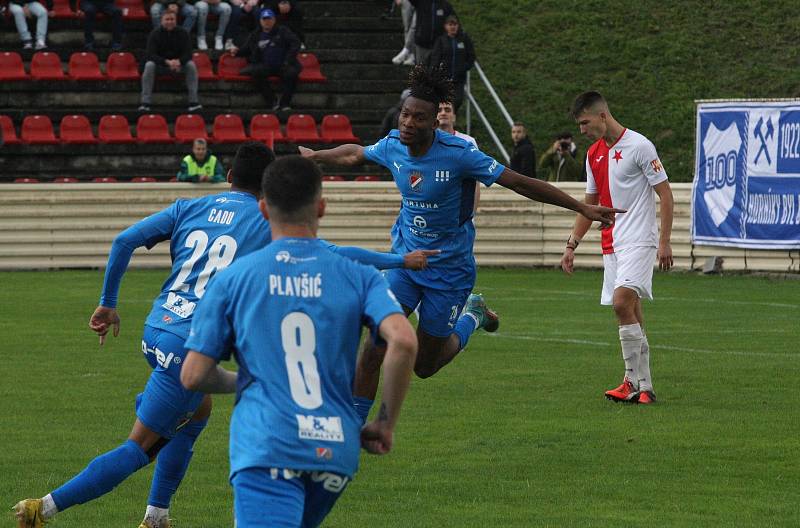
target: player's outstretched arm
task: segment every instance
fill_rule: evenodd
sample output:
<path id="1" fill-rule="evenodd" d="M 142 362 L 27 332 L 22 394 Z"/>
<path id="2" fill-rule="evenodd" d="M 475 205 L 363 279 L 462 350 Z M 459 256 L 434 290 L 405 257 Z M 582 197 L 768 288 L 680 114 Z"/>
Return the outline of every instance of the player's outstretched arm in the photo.
<path id="1" fill-rule="evenodd" d="M 561 266 L 563 271 L 568 274 L 572 274 L 574 267 L 574 252 L 590 227 L 591 227 L 591 221 L 582 215 L 578 214 L 572 231 L 566 243 L 566 246 L 561 261 Z M 584 202 L 591 205 L 596 205 L 599 201 L 599 195 L 595 193 L 586 193 Z"/>
<path id="2" fill-rule="evenodd" d="M 338 246 L 329 243 L 328 248 L 337 253 L 350 259 L 365 265 L 372 266 L 380 270 L 403 268 L 414 270 L 421 270 L 426 268 L 428 264 L 427 258 L 440 253 L 440 250 L 416 250 L 403 255 L 385 252 L 378 252 L 354 246 Z"/>
<path id="3" fill-rule="evenodd" d="M 214 359 L 194 350 L 190 350 L 181 368 L 180 380 L 185 389 L 206 393 L 234 393 L 236 389 L 237 374 L 220 367 Z"/>
<path id="4" fill-rule="evenodd" d="M 344 144 L 331 149 L 319 150 L 315 151 L 306 147 L 300 146 L 298 148 L 300 155 L 319 163 L 332 165 L 347 166 L 353 166 L 363 164 L 366 160 L 364 153 L 364 147 L 357 144 Z"/>
<path id="5" fill-rule="evenodd" d="M 362 428 L 361 443 L 363 448 L 373 454 L 386 454 L 392 449 L 393 433 L 409 384 L 416 357 L 418 345 L 415 331 L 405 316 L 397 313 L 385 318 L 380 324 L 379 333 L 387 343 L 387 349 L 383 364 L 384 376 L 381 403 L 377 417 Z"/>
<path id="6" fill-rule="evenodd" d="M 506 168 L 497 180 L 498 184 L 530 199 L 555 205 L 575 211 L 581 214 L 591 221 L 599 221 L 604 228 L 613 225 L 616 213 L 624 213 L 624 210 L 588 204 L 580 202 L 558 188 L 546 182 L 537 179 L 524 176 L 510 169 Z"/>
<path id="7" fill-rule="evenodd" d="M 673 265 L 673 256 L 670 241 L 673 221 L 674 201 L 673 196 L 669 182 L 666 180 L 654 186 L 654 191 L 658 194 L 660 201 L 660 236 L 657 257 L 660 269 L 665 271 L 670 269 Z"/>

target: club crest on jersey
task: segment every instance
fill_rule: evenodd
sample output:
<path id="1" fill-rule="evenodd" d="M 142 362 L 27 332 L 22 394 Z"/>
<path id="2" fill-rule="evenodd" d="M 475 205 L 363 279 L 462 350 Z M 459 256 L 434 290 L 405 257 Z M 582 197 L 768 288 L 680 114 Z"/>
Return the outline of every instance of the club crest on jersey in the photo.
<path id="1" fill-rule="evenodd" d="M 650 162 L 653 169 L 653 171 L 657 173 L 662 171 L 663 168 L 662 165 L 658 159 L 655 159 Z"/>
<path id="2" fill-rule="evenodd" d="M 417 171 L 412 171 L 409 176 L 409 182 L 411 190 L 415 192 L 422 192 L 423 174 Z"/>
<path id="3" fill-rule="evenodd" d="M 317 458 L 319 458 L 327 460 L 331 460 L 333 457 L 333 451 L 331 448 L 323 447 L 316 447 L 316 454 Z"/>

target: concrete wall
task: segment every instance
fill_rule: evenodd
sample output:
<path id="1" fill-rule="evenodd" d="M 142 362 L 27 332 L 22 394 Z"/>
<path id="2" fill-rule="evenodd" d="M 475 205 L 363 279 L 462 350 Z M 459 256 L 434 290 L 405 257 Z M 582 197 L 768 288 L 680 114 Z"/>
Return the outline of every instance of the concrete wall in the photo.
<path id="1" fill-rule="evenodd" d="M 104 267 L 112 239 L 117 233 L 142 218 L 165 207 L 178 197 L 194 197 L 224 190 L 224 185 L 160 184 L 0 184 L 0 269 L 34 269 Z M 508 190 L 496 186 L 482 189 L 480 212 L 475 221 L 478 233 L 475 252 L 479 264 L 490 266 L 557 266 L 574 219 L 574 213 L 527 200 Z M 325 194 L 329 203 L 327 216 L 323 219 L 320 236 L 338 244 L 357 245 L 378 250 L 389 249 L 389 231 L 399 207 L 399 196 L 392 183 L 332 183 L 325 183 Z M 690 268 L 692 252 L 698 267 L 709 256 L 723 256 L 726 270 L 800 271 L 800 254 L 796 251 L 762 251 L 702 246 L 691 247 L 689 239 L 690 211 L 690 184 L 672 184 L 676 200 L 673 240 L 676 268 L 685 270 Z M 586 267 L 601 267 L 599 232 L 592 229 L 578 250 L 576 265 Z M 135 267 L 164 267 L 169 265 L 169 246 L 162 243 L 151 251 L 138 250 L 130 265 Z M 580 199 L 583 194 L 582 184 L 564 184 L 562 188 Z"/>

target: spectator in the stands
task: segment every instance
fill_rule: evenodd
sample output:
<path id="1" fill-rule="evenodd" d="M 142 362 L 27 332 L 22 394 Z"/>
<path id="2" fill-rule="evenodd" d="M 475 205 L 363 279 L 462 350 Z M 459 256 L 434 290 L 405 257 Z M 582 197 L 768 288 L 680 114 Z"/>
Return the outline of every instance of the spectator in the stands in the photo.
<path id="1" fill-rule="evenodd" d="M 48 17 L 54 16 L 52 0 L 46 0 L 46 7 L 40 3 L 33 0 L 10 0 L 8 8 L 14 19 L 16 27 L 22 41 L 24 49 L 30 49 L 34 48 L 34 42 L 28 26 L 27 18 L 36 17 L 35 49 L 40 50 L 46 48 L 46 40 L 48 25 Z"/>
<path id="2" fill-rule="evenodd" d="M 208 14 L 210 13 L 218 16 L 218 21 L 217 30 L 215 36 L 214 49 L 218 51 L 223 50 L 225 37 L 231 16 L 232 9 L 231 4 L 223 0 L 197 0 L 194 6 L 197 12 L 197 48 L 200 50 L 207 50 L 206 29 Z M 233 45 L 230 39 L 229 40 L 227 50 Z"/>
<path id="3" fill-rule="evenodd" d="M 436 67 L 441 64 L 445 69 L 453 81 L 454 89 L 454 106 L 456 113 L 463 102 L 468 71 L 473 67 L 476 59 L 473 43 L 468 34 L 461 29 L 458 17 L 453 14 L 446 17 L 444 25 L 445 33 L 436 39 L 429 60 L 429 66 Z"/>
<path id="4" fill-rule="evenodd" d="M 399 115 L 406 98 L 410 95 L 410 89 L 406 88 L 401 94 L 400 99 L 396 104 L 387 110 L 382 121 L 380 137 L 384 137 L 388 135 L 391 130 L 398 128 L 398 121 Z"/>
<path id="5" fill-rule="evenodd" d="M 182 159 L 180 169 L 177 175 L 177 181 L 218 183 L 225 182 L 226 178 L 223 166 L 216 156 L 211 153 L 205 139 L 199 138 L 194 140 L 191 154 L 189 154 Z"/>
<path id="6" fill-rule="evenodd" d="M 414 40 L 415 36 L 416 20 L 415 8 L 409 0 L 393 0 L 395 4 L 400 6 L 403 25 L 404 45 L 403 49 L 392 59 L 393 64 L 397 65 L 401 64 L 411 66 L 415 65 L 415 47 Z"/>
<path id="7" fill-rule="evenodd" d="M 258 20 L 261 8 L 260 0 L 230 0 L 232 10 L 226 38 L 231 38 L 235 44 L 240 44 L 238 36 L 243 32 L 250 33 L 258 27 Z M 226 50 L 231 49 L 226 46 Z"/>
<path id="8" fill-rule="evenodd" d="M 115 5 L 114 0 L 80 0 L 78 15 L 83 14 L 84 20 L 84 48 L 88 51 L 93 51 L 95 47 L 94 30 L 97 14 L 101 13 L 111 18 L 112 28 L 112 40 L 110 46 L 113 51 L 122 50 L 123 23 L 123 14 L 122 9 Z M 69 0 L 74 11 L 74 4 L 75 0 Z"/>
<path id="9" fill-rule="evenodd" d="M 527 130 L 522 122 L 514 122 L 511 129 L 511 134 L 514 146 L 510 161 L 510 168 L 520 174 L 531 177 L 536 178 L 535 152 L 532 144 L 528 137 Z"/>
<path id="10" fill-rule="evenodd" d="M 260 28 L 253 32 L 241 49 L 234 47 L 229 52 L 235 57 L 238 53 L 248 58 L 249 65 L 241 70 L 242 74 L 251 76 L 268 106 L 274 111 L 278 110 L 287 111 L 291 110 L 291 101 L 294 94 L 299 74 L 302 68 L 297 59 L 297 54 L 300 48 L 300 39 L 286 26 L 278 25 L 275 12 L 267 7 L 260 12 Z M 270 76 L 280 76 L 283 86 L 280 100 L 275 103 L 275 95 L 269 79 Z"/>
<path id="11" fill-rule="evenodd" d="M 278 24 L 288 26 L 291 31 L 297 36 L 301 43 L 301 49 L 305 49 L 305 36 L 303 28 L 304 16 L 302 9 L 298 6 L 296 1 L 284 0 L 272 0 L 271 5 L 268 7 L 276 13 L 276 19 Z"/>
<path id="12" fill-rule="evenodd" d="M 447 17 L 455 12 L 450 4 L 447 0 L 409 0 L 416 10 L 415 49 L 415 57 L 417 64 L 428 65 L 433 45 L 437 38 L 444 33 L 444 22 Z"/>
<path id="13" fill-rule="evenodd" d="M 562 132 L 556 136 L 554 143 L 544 152 L 539 161 L 538 169 L 541 171 L 547 170 L 547 174 L 542 177 L 548 181 L 585 181 L 583 170 L 584 163 L 582 157 L 579 157 L 577 147 L 570 132 Z"/>
<path id="14" fill-rule="evenodd" d="M 161 25 L 161 19 L 162 15 L 166 10 L 175 14 L 175 15 L 183 18 L 182 27 L 190 34 L 197 20 L 197 10 L 194 6 L 187 3 L 186 0 L 155 0 L 150 8 L 152 24 L 154 29 L 158 29 Z"/>
<path id="15" fill-rule="evenodd" d="M 165 10 L 161 17 L 161 26 L 153 30 L 148 37 L 145 61 L 142 77 L 141 105 L 139 111 L 151 111 L 153 85 L 157 75 L 164 75 L 177 76 L 184 75 L 188 92 L 188 111 L 193 112 L 202 108 L 198 101 L 198 75 L 195 63 L 191 59 L 192 50 L 189 33 L 182 27 L 177 27 L 177 14 L 170 10 Z"/>

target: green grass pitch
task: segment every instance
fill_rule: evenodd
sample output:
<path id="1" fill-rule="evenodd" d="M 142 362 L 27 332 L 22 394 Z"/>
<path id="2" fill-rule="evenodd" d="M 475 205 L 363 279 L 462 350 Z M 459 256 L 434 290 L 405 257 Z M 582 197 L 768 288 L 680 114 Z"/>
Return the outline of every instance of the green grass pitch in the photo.
<path id="1" fill-rule="evenodd" d="M 622 365 L 612 312 L 598 305 L 601 272 L 584 270 L 569 278 L 553 270 L 481 270 L 476 288 L 502 316 L 498 334 L 476 333 L 465 352 L 432 379 L 414 380 L 397 430 L 395 450 L 387 457 L 363 456 L 361 470 L 324 525 L 331 527 L 604 527 L 795 526 L 800 516 L 800 390 L 800 281 L 758 277 L 657 274 L 654 281 L 656 301 L 645 305 L 658 405 L 648 407 L 610 403 L 601 394 L 620 381 Z M 101 349 L 86 323 L 96 304 L 102 280 L 101 271 L 1 272 L 0 331 L 3 355 L 0 389 L 0 495 L 7 509 L 21 498 L 42 496 L 80 471 L 91 458 L 123 442 L 134 419 L 133 402 L 150 372 L 140 353 L 141 325 L 165 275 L 164 271 L 130 271 L 124 279 L 120 307 L 122 334 Z M 198 441 L 191 468 L 171 507 L 176 528 L 232 526 L 232 496 L 227 481 L 227 428 L 232 398 L 218 397 L 210 425 Z M 147 467 L 98 501 L 68 510 L 54 519 L 53 527 L 137 527 L 144 511 L 153 467 Z"/>

